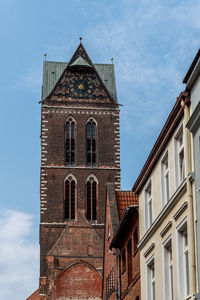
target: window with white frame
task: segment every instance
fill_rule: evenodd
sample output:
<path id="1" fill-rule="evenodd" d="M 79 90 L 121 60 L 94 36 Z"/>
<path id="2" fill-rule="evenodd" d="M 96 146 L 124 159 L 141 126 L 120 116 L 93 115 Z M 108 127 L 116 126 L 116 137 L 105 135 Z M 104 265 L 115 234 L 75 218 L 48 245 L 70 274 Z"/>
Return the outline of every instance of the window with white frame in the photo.
<path id="1" fill-rule="evenodd" d="M 175 169 L 176 181 L 176 185 L 177 187 L 182 183 L 185 178 L 185 167 L 184 148 L 184 142 L 183 129 L 183 125 L 181 125 L 175 137 Z"/>
<path id="2" fill-rule="evenodd" d="M 162 195 L 162 200 L 163 206 L 168 202 L 170 197 L 169 182 L 169 166 L 168 151 L 164 156 L 164 157 L 161 162 L 161 177 Z"/>
<path id="3" fill-rule="evenodd" d="M 154 300 L 156 299 L 155 292 L 155 269 L 154 258 L 152 258 L 147 264 L 147 299 L 150 300 Z"/>
<path id="4" fill-rule="evenodd" d="M 173 265 L 172 246 L 172 242 L 170 238 L 164 245 L 164 286 L 165 296 L 165 300 L 174 300 L 174 295 L 173 278 Z"/>
<path id="5" fill-rule="evenodd" d="M 188 241 L 188 237 L 187 222 L 185 221 L 178 229 L 178 252 L 179 272 L 179 283 L 180 297 L 178 298 L 182 299 L 185 298 L 190 295 L 190 284 L 189 265 L 189 260 Z"/>
<path id="6" fill-rule="evenodd" d="M 153 203 L 152 192 L 152 188 L 151 181 L 150 181 L 145 190 L 145 203 L 146 219 L 146 229 L 148 229 L 151 225 L 153 221 Z"/>

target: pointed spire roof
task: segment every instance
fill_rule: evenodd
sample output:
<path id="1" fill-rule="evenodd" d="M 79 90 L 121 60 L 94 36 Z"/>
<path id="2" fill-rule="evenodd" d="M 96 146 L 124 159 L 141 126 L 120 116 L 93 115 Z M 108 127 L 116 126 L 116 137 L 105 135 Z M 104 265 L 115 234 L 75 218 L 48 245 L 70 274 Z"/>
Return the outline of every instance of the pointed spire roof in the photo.
<path id="1" fill-rule="evenodd" d="M 40 103 L 45 101 L 46 98 L 50 96 L 53 91 L 56 87 L 57 84 L 61 79 L 68 68 L 83 67 L 89 68 L 94 71 L 105 88 L 105 89 L 113 101 L 118 104 L 117 98 L 115 78 L 114 69 L 114 64 L 93 64 L 84 47 L 82 43 L 82 38 L 80 38 L 80 43 L 69 62 L 70 63 L 59 62 L 55 62 L 45 61 L 44 64 L 43 80 L 42 93 L 42 99 Z"/>
<path id="2" fill-rule="evenodd" d="M 77 62 L 80 63 L 84 63 L 84 65 L 86 64 L 90 66 L 90 67 L 94 67 L 92 62 L 87 53 L 83 45 L 82 44 L 81 40 L 80 39 L 80 43 L 71 59 L 69 62 L 68 66 L 71 66 L 75 64 L 73 63 L 77 64 Z"/>

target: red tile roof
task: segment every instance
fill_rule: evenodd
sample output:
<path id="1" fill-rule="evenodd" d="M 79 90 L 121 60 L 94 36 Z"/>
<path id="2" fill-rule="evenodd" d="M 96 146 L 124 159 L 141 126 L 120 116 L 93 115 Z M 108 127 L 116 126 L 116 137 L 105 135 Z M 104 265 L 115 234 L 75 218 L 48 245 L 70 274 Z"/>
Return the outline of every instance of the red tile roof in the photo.
<path id="1" fill-rule="evenodd" d="M 138 205 L 138 198 L 136 194 L 134 192 L 130 191 L 116 191 L 116 196 L 117 204 L 119 219 L 121 219 L 123 215 L 125 209 L 131 205 Z"/>

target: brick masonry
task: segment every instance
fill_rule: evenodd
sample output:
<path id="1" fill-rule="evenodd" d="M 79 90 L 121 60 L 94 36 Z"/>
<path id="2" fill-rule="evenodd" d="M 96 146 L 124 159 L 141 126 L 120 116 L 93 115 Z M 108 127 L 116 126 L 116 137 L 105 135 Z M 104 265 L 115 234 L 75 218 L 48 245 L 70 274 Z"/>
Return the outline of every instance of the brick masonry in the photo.
<path id="1" fill-rule="evenodd" d="M 66 69 L 64 74 L 49 97 L 42 102 L 41 115 L 41 166 L 40 199 L 41 216 L 40 229 L 40 300 L 79 298 L 85 298 L 100 299 L 102 290 L 104 222 L 106 191 L 106 182 L 113 182 L 116 189 L 120 190 L 120 152 L 119 129 L 119 108 L 110 97 L 102 84 L 97 82 L 95 92 L 98 96 L 94 99 L 73 99 L 65 95 L 65 87 L 70 70 Z M 76 196 L 76 220 L 64 220 L 64 183 L 66 178 L 70 173 L 77 181 Z M 97 180 L 98 185 L 97 208 L 97 221 L 90 223 L 86 218 L 86 180 L 92 174 Z M 94 119 L 97 125 L 97 164 L 89 167 L 86 162 L 86 125 L 90 117 Z M 75 157 L 75 163 L 69 166 L 65 164 L 65 125 L 68 117 L 72 117 L 75 122 L 75 138 L 76 142 Z"/>

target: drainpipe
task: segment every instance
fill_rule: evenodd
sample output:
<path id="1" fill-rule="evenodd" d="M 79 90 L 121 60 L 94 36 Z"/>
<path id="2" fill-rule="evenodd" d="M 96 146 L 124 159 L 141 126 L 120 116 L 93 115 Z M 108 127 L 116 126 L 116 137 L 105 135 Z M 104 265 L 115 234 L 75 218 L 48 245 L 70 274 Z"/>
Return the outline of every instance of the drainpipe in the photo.
<path id="1" fill-rule="evenodd" d="M 189 245 L 190 269 L 190 288 L 191 294 L 195 294 L 196 292 L 196 269 L 195 250 L 195 231 L 194 212 L 193 201 L 192 184 L 190 180 L 190 175 L 192 171 L 191 162 L 191 147 L 190 134 L 189 130 L 185 127 L 190 117 L 189 111 L 189 107 L 186 104 L 184 100 L 181 100 L 181 106 L 183 107 L 184 111 L 184 121 L 185 143 L 185 152 L 186 174 L 187 190 L 188 208 L 188 227 L 189 231 L 188 238 Z"/>

